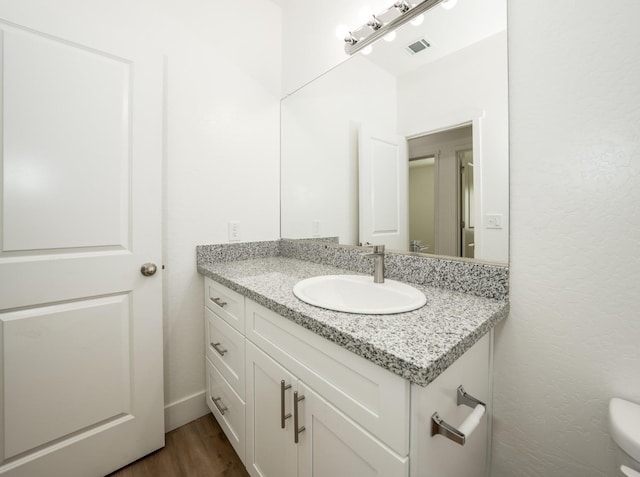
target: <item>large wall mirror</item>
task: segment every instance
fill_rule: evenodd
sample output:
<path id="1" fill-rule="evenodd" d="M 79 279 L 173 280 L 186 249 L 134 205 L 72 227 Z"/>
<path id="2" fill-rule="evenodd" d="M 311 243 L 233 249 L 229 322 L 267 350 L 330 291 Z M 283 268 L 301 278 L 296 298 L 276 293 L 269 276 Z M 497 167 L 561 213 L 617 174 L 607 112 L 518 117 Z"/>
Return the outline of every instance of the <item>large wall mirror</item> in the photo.
<path id="1" fill-rule="evenodd" d="M 358 53 L 282 100 L 281 217 L 281 237 L 286 238 L 337 237 L 342 245 L 384 244 L 391 250 L 462 257 L 497 262 L 508 262 L 508 110 L 506 0 L 459 0 L 453 9 L 436 6 L 424 14 L 422 25 L 407 24 L 397 30 L 393 41 L 378 41 L 368 55 Z"/>

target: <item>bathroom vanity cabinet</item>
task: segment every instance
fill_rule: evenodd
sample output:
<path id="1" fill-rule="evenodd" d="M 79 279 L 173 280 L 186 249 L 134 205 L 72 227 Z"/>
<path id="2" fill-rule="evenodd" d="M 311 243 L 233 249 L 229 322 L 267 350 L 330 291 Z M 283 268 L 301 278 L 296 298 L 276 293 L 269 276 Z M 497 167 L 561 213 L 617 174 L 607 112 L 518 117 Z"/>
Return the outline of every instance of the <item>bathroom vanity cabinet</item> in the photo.
<path id="1" fill-rule="evenodd" d="M 332 477 L 348 475 L 398 477 L 454 476 L 485 477 L 488 441 L 487 416 L 483 417 L 481 423 L 463 447 L 440 435 L 431 436 L 431 417 L 435 411 L 452 426 L 459 425 L 472 410 L 456 404 L 456 390 L 461 383 L 468 392 L 485 402 L 490 416 L 490 371 L 491 343 L 489 333 L 426 387 L 416 385 L 401 376 L 351 352 L 205 276 L 205 296 L 207 403 L 251 475 L 263 477 L 282 477 L 297 476 Z"/>

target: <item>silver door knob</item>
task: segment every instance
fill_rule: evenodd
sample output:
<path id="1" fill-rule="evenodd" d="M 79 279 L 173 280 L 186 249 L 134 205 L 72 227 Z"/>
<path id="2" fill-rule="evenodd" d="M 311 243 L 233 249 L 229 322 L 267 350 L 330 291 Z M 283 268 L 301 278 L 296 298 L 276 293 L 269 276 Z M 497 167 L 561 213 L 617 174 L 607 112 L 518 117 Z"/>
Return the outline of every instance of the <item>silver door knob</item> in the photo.
<path id="1" fill-rule="evenodd" d="M 153 263 L 148 262 L 144 264 L 143 264 L 140 270 L 141 274 L 145 276 L 151 276 L 155 274 L 157 270 L 157 266 Z"/>

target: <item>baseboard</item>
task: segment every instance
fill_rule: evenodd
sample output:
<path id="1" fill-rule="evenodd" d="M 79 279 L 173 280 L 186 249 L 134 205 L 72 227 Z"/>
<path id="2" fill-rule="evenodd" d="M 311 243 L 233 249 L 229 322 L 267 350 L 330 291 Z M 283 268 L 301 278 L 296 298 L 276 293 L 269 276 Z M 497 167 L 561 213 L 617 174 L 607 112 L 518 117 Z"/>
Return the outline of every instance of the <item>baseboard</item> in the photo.
<path id="1" fill-rule="evenodd" d="M 200 392 L 189 396 L 165 406 L 165 431 L 166 433 L 209 413 L 210 411 L 206 404 L 206 398 L 205 391 Z"/>

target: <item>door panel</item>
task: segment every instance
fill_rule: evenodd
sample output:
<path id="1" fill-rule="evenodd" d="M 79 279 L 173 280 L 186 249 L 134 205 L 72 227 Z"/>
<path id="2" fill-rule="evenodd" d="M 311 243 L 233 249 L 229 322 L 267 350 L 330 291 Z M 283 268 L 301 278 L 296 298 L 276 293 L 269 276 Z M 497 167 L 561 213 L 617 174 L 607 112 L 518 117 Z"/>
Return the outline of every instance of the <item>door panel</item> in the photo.
<path id="1" fill-rule="evenodd" d="M 129 218 L 130 67 L 128 62 L 76 45 L 27 31 L 5 28 L 3 32 L 3 85 L 4 111 L 3 148 L 4 164 L 2 234 L 3 252 L 17 251 L 65 249 L 74 247 L 127 246 Z"/>
<path id="2" fill-rule="evenodd" d="M 406 140 L 402 137 L 374 134 L 362 127 L 360 131 L 359 144 L 359 200 L 360 242 L 386 246 L 395 250 L 408 250 L 408 160 Z"/>
<path id="3" fill-rule="evenodd" d="M 13 477 L 51 475 L 79 476 L 104 475 L 164 445 L 162 362 L 162 272 L 143 278 L 139 269 L 145 261 L 161 265 L 162 103 L 163 61 L 126 28 L 116 28 L 127 13 L 120 4 L 101 11 L 99 2 L 27 0 L 20 2 L 0 1 L 0 22 L 2 83 L 0 209 L 0 414 L 0 474 Z"/>
<path id="4" fill-rule="evenodd" d="M 2 355 L 4 359 L 5 458 L 9 458 L 57 439 L 96 425 L 104 421 L 129 414 L 131 409 L 130 368 L 130 303 L 128 295 L 118 296 L 47 306 L 0 314 L 0 321 L 3 331 Z"/>

